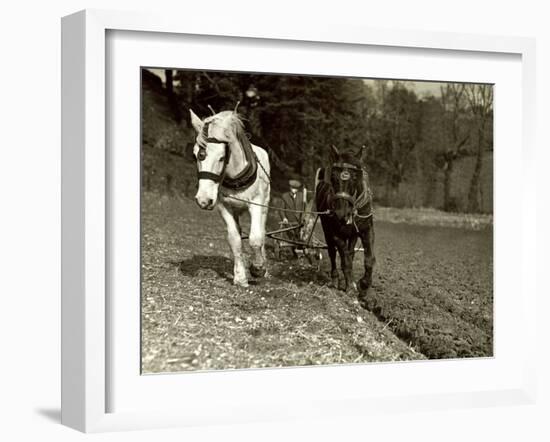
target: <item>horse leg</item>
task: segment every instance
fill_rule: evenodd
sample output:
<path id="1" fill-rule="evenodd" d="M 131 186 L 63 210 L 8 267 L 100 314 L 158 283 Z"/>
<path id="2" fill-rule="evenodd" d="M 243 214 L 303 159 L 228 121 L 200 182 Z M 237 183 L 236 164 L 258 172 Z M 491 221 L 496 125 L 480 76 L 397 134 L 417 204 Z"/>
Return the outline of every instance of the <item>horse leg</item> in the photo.
<path id="1" fill-rule="evenodd" d="M 248 282 L 242 254 L 242 243 L 240 231 L 238 224 L 233 215 L 226 207 L 219 203 L 217 206 L 222 218 L 226 224 L 228 241 L 234 257 L 234 284 L 245 287 L 248 287 Z"/>
<path id="2" fill-rule="evenodd" d="M 239 234 L 241 237 L 242 239 L 242 229 L 240 223 L 240 214 L 241 212 L 235 209 L 233 209 L 232 212 L 233 217 L 236 223 L 236 224 Z"/>
<path id="3" fill-rule="evenodd" d="M 373 270 L 376 260 L 374 253 L 374 240 L 375 238 L 373 224 L 371 220 L 367 229 L 361 232 L 361 239 L 364 250 L 364 265 L 365 271 L 364 276 L 359 280 L 360 296 L 360 301 L 365 301 L 372 283 L 372 276 Z"/>
<path id="4" fill-rule="evenodd" d="M 266 275 L 265 233 L 265 226 L 267 213 L 267 209 L 265 207 L 250 205 L 249 210 L 251 221 L 249 243 L 253 253 L 252 261 L 250 268 L 250 272 L 253 277 L 262 277 Z"/>
<path id="5" fill-rule="evenodd" d="M 331 281 L 328 286 L 330 287 L 338 288 L 339 278 L 336 262 L 336 246 L 333 238 L 329 230 L 328 226 L 324 223 L 321 217 L 321 222 L 324 233 L 325 239 L 327 246 L 327 251 L 329 256 L 331 267 Z"/>
<path id="6" fill-rule="evenodd" d="M 352 289 L 357 289 L 357 285 L 355 283 L 353 279 L 353 266 L 355 254 L 355 248 L 358 240 L 358 236 L 353 236 L 348 242 L 347 249 L 349 260 L 349 271 L 348 290 Z"/>
<path id="7" fill-rule="evenodd" d="M 338 288 L 339 282 L 339 275 L 336 262 L 336 254 L 337 250 L 335 245 L 332 240 L 327 240 L 327 249 L 330 261 L 331 267 L 331 281 L 329 285 L 331 287 Z"/>
<path id="8" fill-rule="evenodd" d="M 338 239 L 336 241 L 336 245 L 340 259 L 340 264 L 342 271 L 344 274 L 344 279 L 340 279 L 338 283 L 338 289 L 344 291 L 346 291 L 347 287 L 346 286 L 346 278 L 345 273 L 346 269 L 345 262 L 346 258 L 345 247 L 342 240 Z"/>
<path id="9" fill-rule="evenodd" d="M 337 243 L 338 250 L 340 257 L 342 271 L 344 275 L 344 280 L 343 284 L 339 288 L 344 291 L 347 292 L 353 289 L 352 268 L 352 254 L 349 246 L 349 242 L 341 239 L 337 239 L 336 243 Z"/>

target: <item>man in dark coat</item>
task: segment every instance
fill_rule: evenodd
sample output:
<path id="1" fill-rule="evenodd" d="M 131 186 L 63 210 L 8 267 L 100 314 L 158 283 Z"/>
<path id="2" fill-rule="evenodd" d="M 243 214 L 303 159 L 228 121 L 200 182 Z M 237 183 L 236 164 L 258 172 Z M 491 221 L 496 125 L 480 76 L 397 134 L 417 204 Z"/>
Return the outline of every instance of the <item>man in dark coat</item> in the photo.
<path id="1" fill-rule="evenodd" d="M 307 203 L 307 193 L 298 179 L 291 179 L 289 182 L 289 191 L 284 193 L 282 196 L 282 208 L 292 210 L 287 212 L 281 210 L 279 214 L 282 224 L 289 225 L 301 225 L 303 218 L 303 212 Z M 295 239 L 299 238 L 299 230 L 288 232 L 289 236 Z"/>

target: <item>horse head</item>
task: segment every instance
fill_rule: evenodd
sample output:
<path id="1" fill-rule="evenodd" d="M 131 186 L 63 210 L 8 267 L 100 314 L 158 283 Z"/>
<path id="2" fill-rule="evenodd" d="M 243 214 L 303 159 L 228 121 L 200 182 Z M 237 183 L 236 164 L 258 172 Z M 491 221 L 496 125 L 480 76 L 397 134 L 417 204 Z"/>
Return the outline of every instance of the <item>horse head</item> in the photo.
<path id="1" fill-rule="evenodd" d="M 219 188 L 228 169 L 239 167 L 235 163 L 237 159 L 231 161 L 232 146 L 238 145 L 244 131 L 242 121 L 234 111 L 224 111 L 201 120 L 194 112 L 190 110 L 192 124 L 196 132 L 196 141 L 193 149 L 193 153 L 197 163 L 198 175 L 198 188 L 195 198 L 198 205 L 203 209 L 212 210 L 215 206 L 219 197 Z"/>
<path id="2" fill-rule="evenodd" d="M 364 146 L 357 150 L 351 149 L 341 152 L 332 144 L 330 152 L 330 165 L 328 169 L 329 175 L 328 177 L 332 190 L 329 200 L 329 210 L 341 221 L 350 219 L 354 212 L 357 199 L 363 191 L 363 169 L 362 165 L 365 159 L 366 154 L 366 150 Z"/>

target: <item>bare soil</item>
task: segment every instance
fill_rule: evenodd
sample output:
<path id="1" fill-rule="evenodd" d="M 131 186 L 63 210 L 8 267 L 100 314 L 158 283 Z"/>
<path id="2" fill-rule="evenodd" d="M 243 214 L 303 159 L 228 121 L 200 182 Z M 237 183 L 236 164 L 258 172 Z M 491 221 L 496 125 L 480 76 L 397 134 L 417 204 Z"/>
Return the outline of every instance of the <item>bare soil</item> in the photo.
<path id="1" fill-rule="evenodd" d="M 367 308 L 383 321 L 390 321 L 390 328 L 402 339 L 430 358 L 482 357 L 493 356 L 493 262 L 492 257 L 493 243 L 492 228 L 476 231 L 453 228 L 431 227 L 419 225 L 380 223 L 376 224 L 377 265 L 373 291 L 367 302 Z"/>
<path id="2" fill-rule="evenodd" d="M 328 288 L 328 264 L 325 256 L 318 269 L 302 257 L 277 260 L 269 253 L 269 278 L 251 281 L 248 289 L 233 286 L 231 254 L 226 240 L 225 226 L 217 214 L 199 210 L 192 200 L 161 197 L 155 193 L 144 193 L 142 204 L 142 372 L 149 373 L 202 370 L 274 367 L 412 360 L 430 358 L 492 356 L 492 230 L 474 231 L 462 229 L 375 222 L 377 263 L 372 293 L 366 310 L 359 305 L 355 295 Z M 354 267 L 357 278 L 362 274 L 362 255 L 357 252 Z"/>

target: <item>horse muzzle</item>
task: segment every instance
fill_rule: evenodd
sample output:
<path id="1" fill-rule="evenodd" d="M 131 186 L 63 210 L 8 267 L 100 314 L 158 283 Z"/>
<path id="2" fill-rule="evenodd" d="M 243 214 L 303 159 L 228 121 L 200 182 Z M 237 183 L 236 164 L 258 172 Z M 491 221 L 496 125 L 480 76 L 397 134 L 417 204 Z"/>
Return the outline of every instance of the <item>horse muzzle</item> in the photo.
<path id="1" fill-rule="evenodd" d="M 218 200 L 219 185 L 213 181 L 209 180 L 201 179 L 199 182 L 198 188 L 195 196 L 195 200 L 197 204 L 201 209 L 206 210 L 212 210 L 215 206 Z"/>
<path id="2" fill-rule="evenodd" d="M 200 197 L 196 196 L 195 199 L 196 202 L 199 207 L 204 210 L 212 210 L 215 206 L 215 200 L 208 198 Z"/>

